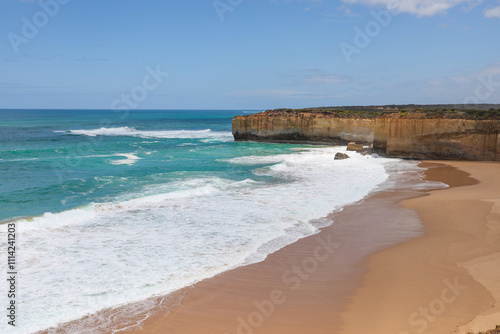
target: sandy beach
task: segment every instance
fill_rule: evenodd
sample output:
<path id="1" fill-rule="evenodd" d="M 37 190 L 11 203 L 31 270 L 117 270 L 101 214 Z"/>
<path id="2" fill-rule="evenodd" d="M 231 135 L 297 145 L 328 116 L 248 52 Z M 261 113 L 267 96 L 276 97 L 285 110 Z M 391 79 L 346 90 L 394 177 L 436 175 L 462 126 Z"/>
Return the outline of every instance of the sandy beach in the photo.
<path id="1" fill-rule="evenodd" d="M 0 334 L 500 334 L 500 46 L 494 34 L 500 30 L 500 0 L 293 0 L 131 1 L 3 0 L 0 17 L 0 119 L 0 247 L 3 251 L 4 278 L 0 282 L 0 302 L 4 311 Z"/>
<path id="2" fill-rule="evenodd" d="M 500 286 L 497 281 L 500 276 L 500 164 L 479 162 L 425 162 L 427 180 L 446 182 L 451 188 L 426 192 L 408 190 L 383 191 L 330 217 L 336 221 L 333 225 L 322 229 L 319 234 L 300 240 L 271 255 L 263 262 L 235 269 L 199 283 L 178 293 L 182 298 L 180 305 L 150 317 L 136 333 L 363 333 L 464 333 L 494 328 L 500 321 Z"/>
<path id="3" fill-rule="evenodd" d="M 430 192 L 429 196 L 420 197 L 403 202 L 402 206 L 417 210 L 425 227 L 425 236 L 396 246 L 371 256 L 368 262 L 368 272 L 343 316 L 343 333 L 358 333 L 369 329 L 370 333 L 465 333 L 491 329 L 500 323 L 500 315 L 498 307 L 498 278 L 500 274 L 498 263 L 500 246 L 499 221 L 500 180 L 498 163 L 457 162 L 446 162 L 447 167 L 441 167 L 434 163 L 428 164 L 427 179 L 444 181 L 452 188 Z M 360 316 L 366 321 L 360 322 Z"/>
<path id="4" fill-rule="evenodd" d="M 484 162 L 433 162 L 422 162 L 427 180 L 447 183 L 450 188 L 435 190 L 416 190 L 423 184 L 410 182 L 403 187 L 376 192 L 364 200 L 328 216 L 335 223 L 321 229 L 319 233 L 302 239 L 268 256 L 264 261 L 231 270 L 166 296 L 149 299 L 150 311 L 130 318 L 137 306 L 131 304 L 109 310 L 60 326 L 56 331 L 71 331 L 75 323 L 80 328 L 99 323 L 99 332 L 158 333 L 278 334 L 282 333 L 397 334 L 431 333 L 442 334 L 478 332 L 495 328 L 500 322 L 500 214 L 500 164 Z M 133 324 L 142 323 L 141 329 Z"/>

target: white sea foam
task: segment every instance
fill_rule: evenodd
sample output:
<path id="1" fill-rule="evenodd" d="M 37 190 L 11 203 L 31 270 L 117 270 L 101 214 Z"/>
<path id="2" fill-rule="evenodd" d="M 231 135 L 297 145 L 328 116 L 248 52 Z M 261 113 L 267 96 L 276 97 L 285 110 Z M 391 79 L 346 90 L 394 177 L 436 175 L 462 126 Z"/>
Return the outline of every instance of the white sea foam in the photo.
<path id="1" fill-rule="evenodd" d="M 272 176 L 275 182 L 258 182 L 251 179 L 236 181 L 216 177 L 188 179 L 139 189 L 137 193 L 125 194 L 112 202 L 96 203 L 59 213 L 48 213 L 43 216 L 17 222 L 20 247 L 18 260 L 22 273 L 18 288 L 19 292 L 18 305 L 28 317 L 23 317 L 15 331 L 8 328 L 7 333 L 28 333 L 81 317 L 106 308 L 147 299 L 152 296 L 166 294 L 234 267 L 263 260 L 267 255 L 300 238 L 318 232 L 310 221 L 324 217 L 334 210 L 358 201 L 387 180 L 386 167 L 392 164 L 407 166 L 405 161 L 365 157 L 353 152 L 348 160 L 334 160 L 334 155 L 341 148 L 311 148 L 288 154 L 243 157 L 227 160 L 233 164 L 255 165 L 254 174 Z M 0 235 L 0 246 L 4 248 L 6 238 Z M 6 292 L 5 280 L 0 285 L 1 290 Z"/>
<path id="2" fill-rule="evenodd" d="M 125 164 L 128 165 L 132 165 L 138 161 L 136 160 L 140 160 L 142 158 L 140 158 L 135 155 L 131 153 L 126 154 L 126 153 L 122 154 L 117 154 L 114 156 L 121 156 L 126 158 L 127 159 L 113 160 L 109 162 L 112 164 L 117 165 L 121 165 Z"/>
<path id="3" fill-rule="evenodd" d="M 104 128 L 85 130 L 56 131 L 54 132 L 70 133 L 76 135 L 81 135 L 94 137 L 97 136 L 131 136 L 145 138 L 182 138 L 180 139 L 197 138 L 203 139 L 210 138 L 232 138 L 232 133 L 225 131 L 213 131 L 209 129 L 199 130 L 155 130 L 157 131 L 149 130 L 138 130 L 132 127 L 119 127 L 115 128 Z"/>
<path id="4" fill-rule="evenodd" d="M 54 213 L 48 212 L 40 216 L 27 219 L 22 219 L 15 222 L 18 223 L 18 232 L 24 232 L 42 229 L 55 229 L 71 225 L 81 224 L 92 220 L 96 215 L 93 203 L 84 207 L 74 209 L 58 213 Z M 6 233 L 7 229 L 7 225 L 0 225 L 0 233 Z"/>
<path id="5" fill-rule="evenodd" d="M 8 161 L 12 162 L 19 161 L 30 161 L 39 160 L 39 158 L 20 158 L 18 159 L 0 159 L 0 161 Z"/>

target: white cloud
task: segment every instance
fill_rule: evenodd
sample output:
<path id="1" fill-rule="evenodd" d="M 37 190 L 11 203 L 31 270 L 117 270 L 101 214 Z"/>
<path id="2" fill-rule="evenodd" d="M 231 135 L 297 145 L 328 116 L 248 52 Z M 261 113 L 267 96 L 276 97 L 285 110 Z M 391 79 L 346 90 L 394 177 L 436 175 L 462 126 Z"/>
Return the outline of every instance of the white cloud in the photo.
<path id="1" fill-rule="evenodd" d="M 483 1 L 484 0 L 469 0 L 471 1 L 467 1 L 466 5 L 463 8 L 463 9 L 465 12 L 469 12 L 476 7 L 480 5 Z"/>
<path id="2" fill-rule="evenodd" d="M 473 84 L 477 82 L 479 78 L 486 78 L 486 79 L 490 78 L 496 80 L 500 79 L 500 62 L 495 62 L 477 71 L 471 73 L 471 72 L 464 73 L 460 75 L 450 76 L 439 79 L 440 83 L 447 84 L 455 84 L 462 85 Z"/>
<path id="3" fill-rule="evenodd" d="M 306 70 L 302 70 L 291 72 L 285 75 L 286 82 L 282 84 L 286 86 L 299 86 L 308 85 L 315 86 L 334 85 L 350 81 L 347 77 L 340 75 L 331 74 L 317 69 L 308 69 Z"/>
<path id="4" fill-rule="evenodd" d="M 486 9 L 484 12 L 485 17 L 490 18 L 500 18 L 500 6 L 497 7 L 489 9 Z"/>
<path id="5" fill-rule="evenodd" d="M 257 89 L 253 90 L 235 90 L 227 93 L 226 96 L 239 97 L 268 98 L 306 98 L 311 99 L 332 98 L 347 97 L 347 95 L 333 94 L 325 93 L 315 93 L 300 91 L 284 89 Z"/>
<path id="6" fill-rule="evenodd" d="M 446 13 L 447 10 L 462 4 L 466 5 L 465 9 L 469 9 L 478 5 L 483 0 L 342 0 L 347 3 L 356 3 L 374 6 L 383 6 L 385 7 L 394 13 L 408 13 L 416 15 L 420 17 L 425 16 L 433 16 L 433 15 Z"/>
<path id="7" fill-rule="evenodd" d="M 477 76 L 482 76 L 484 77 L 492 75 L 493 76 L 500 75 L 500 62 L 496 62 L 483 69 L 477 73 Z"/>
<path id="8" fill-rule="evenodd" d="M 336 84 L 348 81 L 344 78 L 336 75 L 324 75 L 318 74 L 320 75 L 311 75 L 307 76 L 302 79 L 304 83 L 312 84 L 313 85 L 332 84 Z"/>
<path id="9" fill-rule="evenodd" d="M 401 82 L 396 85 L 392 88 L 401 95 L 416 93 L 430 103 L 435 103 L 430 101 L 445 103 L 459 104 L 463 103 L 467 104 L 476 103 L 499 103 L 500 99 L 500 62 L 496 62 L 474 72 L 464 72 L 457 75 Z"/>
<path id="10" fill-rule="evenodd" d="M 304 94 L 304 92 L 297 91 L 285 89 L 255 89 L 253 90 L 235 90 L 228 93 L 227 95 L 237 97 L 290 97 L 302 94 Z"/>

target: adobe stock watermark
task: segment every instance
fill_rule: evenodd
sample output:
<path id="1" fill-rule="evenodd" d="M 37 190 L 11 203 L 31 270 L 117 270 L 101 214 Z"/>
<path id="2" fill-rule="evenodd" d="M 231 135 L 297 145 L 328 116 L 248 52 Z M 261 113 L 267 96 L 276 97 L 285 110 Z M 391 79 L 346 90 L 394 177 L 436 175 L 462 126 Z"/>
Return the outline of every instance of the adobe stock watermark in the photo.
<path id="1" fill-rule="evenodd" d="M 444 313 L 448 305 L 454 303 L 457 299 L 467 288 L 467 286 L 462 285 L 458 282 L 458 278 L 455 278 L 452 283 L 448 278 L 444 282 L 444 286 L 439 297 L 434 299 L 428 303 L 428 305 L 421 307 L 410 315 L 408 319 L 409 324 L 413 329 L 409 331 L 403 331 L 398 334 L 424 333 L 428 327 L 430 323 L 436 321 L 437 317 Z"/>
<path id="2" fill-rule="evenodd" d="M 163 72 L 159 64 L 153 69 L 150 65 L 145 68 L 146 73 L 143 78 L 140 84 L 133 87 L 128 93 L 124 93 L 118 98 L 114 99 L 111 103 L 111 110 L 115 113 L 122 114 L 118 116 L 121 121 L 127 118 L 131 109 L 138 108 L 140 104 L 148 97 L 149 93 L 158 88 L 162 84 L 169 73 Z M 66 155 L 64 162 L 56 162 L 51 165 L 52 169 L 58 178 L 59 183 L 63 183 L 64 175 L 72 172 L 77 167 L 81 165 L 83 157 L 91 155 L 96 147 L 100 145 L 103 139 L 103 136 L 85 136 L 86 140 L 81 142 Z M 110 119 L 105 118 L 100 120 L 99 124 L 99 128 L 106 128 L 112 126 L 114 122 Z"/>
<path id="3" fill-rule="evenodd" d="M 489 74 L 487 78 L 481 76 L 477 77 L 479 82 L 474 91 L 474 95 L 470 95 L 465 98 L 463 103 L 471 108 L 472 108 L 476 105 L 483 103 L 495 92 L 497 87 L 500 87 L 500 81 L 493 81 L 493 74 Z"/>
<path id="4" fill-rule="evenodd" d="M 215 10 L 218 16 L 221 21 L 224 21 L 226 12 L 231 12 L 245 0 L 214 0 L 212 4 L 213 4 Z"/>
<path id="5" fill-rule="evenodd" d="M 22 24 L 20 34 L 9 32 L 7 36 L 13 50 L 17 55 L 20 51 L 20 46 L 28 44 L 30 41 L 38 35 L 39 31 L 49 23 L 51 19 L 55 17 L 60 11 L 61 6 L 70 2 L 70 0 L 39 0 L 38 3 L 40 10 L 34 13 L 30 20 L 24 16 L 21 18 Z"/>
<path id="6" fill-rule="evenodd" d="M 284 304 L 287 299 L 287 292 L 294 291 L 300 288 L 303 282 L 309 278 L 311 274 L 318 270 L 320 264 L 328 259 L 341 245 L 331 241 L 331 235 L 325 238 L 317 237 L 317 245 L 314 249 L 312 255 L 303 259 L 299 265 L 295 264 L 288 270 L 283 273 L 280 280 L 288 287 L 288 290 L 282 289 L 274 289 L 269 293 L 269 297 L 263 300 L 253 302 L 254 310 L 245 317 L 237 317 L 238 324 L 236 330 L 236 334 L 252 334 L 265 323 L 264 322 L 272 316 L 279 306 Z"/>
<path id="7" fill-rule="evenodd" d="M 352 44 L 343 41 L 339 46 L 348 64 L 351 64 L 353 55 L 361 53 L 363 49 L 369 46 L 373 39 L 379 36 L 382 30 L 388 26 L 391 22 L 394 14 L 388 10 L 384 9 L 377 12 L 371 10 L 370 15 L 375 19 L 366 23 L 364 29 L 357 26 L 354 27 L 354 35 Z"/>

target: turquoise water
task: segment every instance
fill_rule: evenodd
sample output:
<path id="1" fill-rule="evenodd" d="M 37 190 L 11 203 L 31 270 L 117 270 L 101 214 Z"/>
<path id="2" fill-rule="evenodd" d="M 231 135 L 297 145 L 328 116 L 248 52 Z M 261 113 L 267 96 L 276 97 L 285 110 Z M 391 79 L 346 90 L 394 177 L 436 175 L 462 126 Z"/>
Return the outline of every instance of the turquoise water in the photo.
<path id="1" fill-rule="evenodd" d="M 320 225 L 332 222 L 322 219 L 333 211 L 358 201 L 385 184 L 390 174 L 414 168 L 412 163 L 352 153 L 349 160 L 334 160 L 335 153 L 346 148 L 247 142 L 235 142 L 231 134 L 231 117 L 248 111 L 191 110 L 187 111 L 132 111 L 128 113 L 107 111 L 73 110 L 2 110 L 0 116 L 0 248 L 7 249 L 7 222 L 15 222 L 17 234 L 17 267 L 19 277 L 16 300 L 19 307 L 18 325 L 14 328 L 0 322 L 0 333 L 30 333 L 64 323 L 107 308 L 139 302 L 141 307 L 134 306 L 128 311 L 150 314 L 149 297 L 164 295 L 236 267 L 261 261 L 269 254 L 299 239 L 317 232 Z M 112 319 L 91 318 L 83 327 L 90 333 L 98 332 L 92 325 L 113 329 Z M 0 291 L 8 291 L 6 280 L 1 280 Z M 81 333 L 83 328 L 72 328 L 70 332 Z M 8 303 L 3 294 L 1 304 Z"/>
<path id="2" fill-rule="evenodd" d="M 72 110 L 16 110 L 12 111 L 0 111 L 0 221 L 20 217 L 41 215 L 46 212 L 59 212 L 96 201 L 106 201 L 141 187 L 199 176 L 223 176 L 232 180 L 243 180 L 250 176 L 251 167 L 232 164 L 219 160 L 251 154 L 273 154 L 289 151 L 290 146 L 268 144 L 234 143 L 230 134 L 232 117 L 242 111 L 132 111 L 127 114 L 107 111 Z M 130 127 L 143 132 L 133 136 L 125 135 L 91 137 L 71 134 L 68 130 L 95 130 L 103 127 L 110 128 Z M 116 165 L 111 162 L 124 159 L 118 154 L 135 154 L 139 159 L 135 163 Z M 211 129 L 211 133 L 194 133 L 198 138 L 189 138 L 175 130 L 198 131 Z M 165 131 L 149 136 L 148 131 Z"/>

